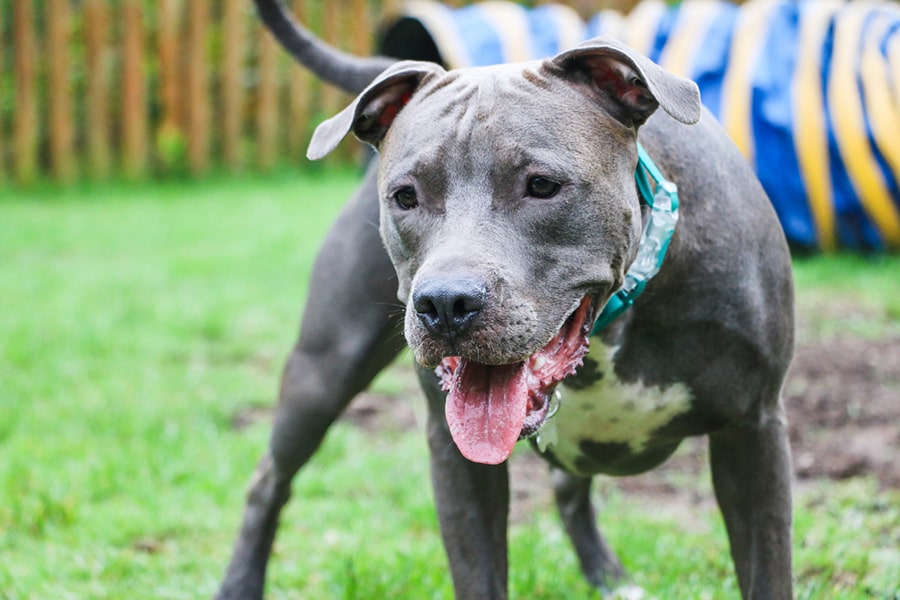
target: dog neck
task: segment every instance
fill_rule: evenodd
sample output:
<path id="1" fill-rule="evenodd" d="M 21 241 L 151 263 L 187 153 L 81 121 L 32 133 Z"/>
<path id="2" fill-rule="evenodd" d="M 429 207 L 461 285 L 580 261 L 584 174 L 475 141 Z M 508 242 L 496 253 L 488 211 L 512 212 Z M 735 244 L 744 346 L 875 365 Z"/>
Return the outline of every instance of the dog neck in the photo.
<path id="1" fill-rule="evenodd" d="M 606 327 L 630 308 L 643 292 L 648 282 L 659 270 L 663 263 L 678 220 L 678 202 L 677 186 L 665 178 L 642 146 L 638 144 L 638 165 L 635 171 L 635 179 L 641 202 L 650 208 L 649 213 L 644 224 L 637 256 L 626 274 L 624 285 L 612 295 L 595 321 L 591 335 L 597 335 Z"/>

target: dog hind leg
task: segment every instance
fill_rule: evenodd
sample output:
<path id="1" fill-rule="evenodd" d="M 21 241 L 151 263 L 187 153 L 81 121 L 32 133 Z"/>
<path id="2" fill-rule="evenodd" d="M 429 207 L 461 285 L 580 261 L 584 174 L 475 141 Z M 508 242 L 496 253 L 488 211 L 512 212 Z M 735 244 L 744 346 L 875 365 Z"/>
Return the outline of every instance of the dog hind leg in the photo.
<path id="1" fill-rule="evenodd" d="M 269 450 L 259 463 L 249 489 L 241 527 L 233 555 L 216 598 L 249 600 L 262 598 L 266 566 L 275 536 L 280 512 L 290 496 L 291 481 L 297 472 L 316 451 L 330 426 L 356 394 L 365 388 L 379 371 L 389 364 L 405 344 L 397 323 L 396 278 L 378 234 L 378 202 L 374 192 L 375 164 L 373 160 L 364 182 L 345 208 L 324 242 L 314 267 L 300 335 L 284 370 Z"/>
<path id="2" fill-rule="evenodd" d="M 592 479 L 569 474 L 555 467 L 552 473 L 552 480 L 556 504 L 565 529 L 576 552 L 585 578 L 593 585 L 605 591 L 613 590 L 625 577 L 624 569 L 598 529 L 595 512 L 590 496 Z"/>

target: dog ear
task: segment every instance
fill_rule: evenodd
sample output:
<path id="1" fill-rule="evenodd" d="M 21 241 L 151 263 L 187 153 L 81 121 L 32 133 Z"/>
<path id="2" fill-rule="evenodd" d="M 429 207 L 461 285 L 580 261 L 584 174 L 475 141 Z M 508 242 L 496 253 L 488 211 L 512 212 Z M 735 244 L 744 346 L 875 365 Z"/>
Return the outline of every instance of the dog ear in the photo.
<path id="1" fill-rule="evenodd" d="M 307 151 L 307 157 L 312 160 L 320 159 L 333 150 L 351 129 L 357 138 L 377 148 L 396 116 L 410 100 L 413 94 L 427 75 L 445 72 L 442 67 L 433 63 L 410 61 L 401 61 L 388 68 L 357 96 L 355 100 L 338 114 L 323 122 L 316 128 Z"/>
<path id="2" fill-rule="evenodd" d="M 685 124 L 693 124 L 700 120 L 701 114 L 700 94 L 697 85 L 693 82 L 670 73 L 646 57 L 614 39 L 602 37 L 590 40 L 553 58 L 551 62 L 567 73 L 579 73 L 592 83 L 593 91 L 612 103 L 608 106 L 614 116 L 627 123 L 639 126 L 660 106 L 672 117 Z"/>

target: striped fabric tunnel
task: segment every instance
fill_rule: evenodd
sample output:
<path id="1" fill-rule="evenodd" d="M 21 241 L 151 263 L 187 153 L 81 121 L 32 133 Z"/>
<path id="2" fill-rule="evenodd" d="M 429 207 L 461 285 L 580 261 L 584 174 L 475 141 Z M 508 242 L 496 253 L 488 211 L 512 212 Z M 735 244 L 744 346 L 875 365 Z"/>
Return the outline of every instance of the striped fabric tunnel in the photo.
<path id="1" fill-rule="evenodd" d="M 614 35 L 676 74 L 698 81 L 705 106 L 717 117 L 756 170 L 775 207 L 790 243 L 799 250 L 900 251 L 900 3 L 874 0 L 750 0 L 739 6 L 720 0 L 687 0 L 674 7 L 660 0 L 644 0 L 627 16 L 603 10 L 585 22 L 567 6 L 548 4 L 529 9 L 510 2 L 491 1 L 455 9 L 431 0 L 412 0 L 383 29 L 382 39 L 385 52 L 406 44 L 406 58 L 433 58 L 413 55 L 421 48 L 430 47 L 449 68 L 544 58 L 599 34 Z"/>

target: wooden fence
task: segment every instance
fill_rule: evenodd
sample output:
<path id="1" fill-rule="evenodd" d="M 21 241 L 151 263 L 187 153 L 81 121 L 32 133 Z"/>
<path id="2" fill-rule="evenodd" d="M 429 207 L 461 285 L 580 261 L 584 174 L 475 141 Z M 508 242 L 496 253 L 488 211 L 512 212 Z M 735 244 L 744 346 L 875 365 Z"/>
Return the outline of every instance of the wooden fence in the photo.
<path id="1" fill-rule="evenodd" d="M 85 178 L 100 179 L 122 174 L 130 178 L 184 173 L 201 174 L 218 165 L 232 170 L 267 169 L 283 161 L 301 162 L 310 133 L 319 118 L 337 111 L 347 100 L 339 91 L 321 84 L 302 69 L 296 67 L 260 25 L 248 0 L 0 0 L 0 180 L 25 184 L 46 176 L 65 182 Z M 399 4 L 399 0 L 286 0 L 300 20 L 328 41 L 348 51 L 365 55 L 371 51 L 376 22 Z M 625 8 L 633 2 L 590 2 L 593 11 L 601 4 Z M 353 146 L 345 145 L 336 159 L 351 157 Z"/>

